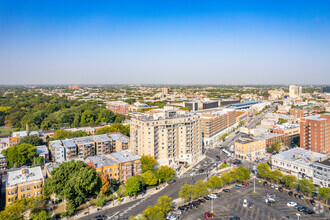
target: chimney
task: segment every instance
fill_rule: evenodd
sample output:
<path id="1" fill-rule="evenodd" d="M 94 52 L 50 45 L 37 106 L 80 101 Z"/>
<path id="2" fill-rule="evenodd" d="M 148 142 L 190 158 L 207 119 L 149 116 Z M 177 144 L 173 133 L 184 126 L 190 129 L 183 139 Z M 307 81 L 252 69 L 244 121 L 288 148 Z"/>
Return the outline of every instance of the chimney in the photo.
<path id="1" fill-rule="evenodd" d="M 24 168 L 23 170 L 22 168 L 22 175 L 27 176 L 29 173 L 28 169 Z"/>
<path id="2" fill-rule="evenodd" d="M 311 153 L 310 156 L 310 162 L 313 162 L 314 160 L 314 153 Z"/>
<path id="3" fill-rule="evenodd" d="M 29 136 L 29 128 L 28 124 L 26 124 L 26 128 L 27 136 Z"/>

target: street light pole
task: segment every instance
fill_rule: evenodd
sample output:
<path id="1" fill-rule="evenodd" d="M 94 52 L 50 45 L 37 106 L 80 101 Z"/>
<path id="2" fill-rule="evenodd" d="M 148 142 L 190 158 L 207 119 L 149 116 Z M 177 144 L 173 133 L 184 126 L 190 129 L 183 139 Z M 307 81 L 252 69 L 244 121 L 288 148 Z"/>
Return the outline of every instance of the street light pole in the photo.
<path id="1" fill-rule="evenodd" d="M 211 212 L 213 215 L 213 197 L 211 200 Z"/>
<path id="2" fill-rule="evenodd" d="M 297 217 L 298 220 L 300 219 L 300 213 L 296 213 Z"/>
<path id="3" fill-rule="evenodd" d="M 255 188 L 255 177 L 256 177 L 254 173 L 254 191 L 252 192 L 256 193 Z"/>

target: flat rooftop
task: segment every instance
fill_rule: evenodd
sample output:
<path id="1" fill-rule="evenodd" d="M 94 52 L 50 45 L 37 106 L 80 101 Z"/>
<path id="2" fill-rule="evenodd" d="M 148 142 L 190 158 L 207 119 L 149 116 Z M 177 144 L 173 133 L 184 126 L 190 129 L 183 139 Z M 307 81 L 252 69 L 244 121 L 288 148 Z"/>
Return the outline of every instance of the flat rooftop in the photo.
<path id="1" fill-rule="evenodd" d="M 126 150 L 124 151 L 113 153 L 110 155 L 114 157 L 122 163 L 125 162 L 127 162 L 140 159 L 142 157 L 135 155 L 132 154 L 128 151 Z"/>
<path id="2" fill-rule="evenodd" d="M 44 178 L 42 171 L 40 166 L 36 167 L 30 168 L 24 168 L 17 170 L 13 171 L 9 171 L 7 174 L 6 182 L 6 186 L 9 186 L 26 182 L 30 181 L 37 180 Z M 21 172 L 25 169 L 29 171 L 26 174 L 26 175 Z"/>
<path id="3" fill-rule="evenodd" d="M 291 149 L 272 156 L 272 158 L 277 159 L 285 160 L 291 162 L 297 163 L 306 166 L 312 166 L 312 163 L 322 158 L 327 157 L 327 155 L 307 150 L 300 148 L 293 148 L 295 149 Z M 311 156 L 311 155 L 313 154 L 314 155 L 313 160 Z"/>

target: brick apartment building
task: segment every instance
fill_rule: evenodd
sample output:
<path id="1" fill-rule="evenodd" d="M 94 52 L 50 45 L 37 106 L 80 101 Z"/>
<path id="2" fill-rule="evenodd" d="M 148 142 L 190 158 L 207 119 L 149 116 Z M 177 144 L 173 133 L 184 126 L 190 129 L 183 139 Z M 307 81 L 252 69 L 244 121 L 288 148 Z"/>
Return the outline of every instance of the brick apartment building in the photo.
<path id="1" fill-rule="evenodd" d="M 112 111 L 117 114 L 127 115 L 129 111 L 129 107 L 128 103 L 127 103 L 120 101 L 114 101 L 112 102 L 108 102 L 106 108 Z"/>
<path id="2" fill-rule="evenodd" d="M 307 117 L 301 118 L 300 127 L 300 147 L 309 150 L 316 152 L 325 154 L 330 153 L 330 114 L 324 114 L 322 115 L 311 116 Z"/>

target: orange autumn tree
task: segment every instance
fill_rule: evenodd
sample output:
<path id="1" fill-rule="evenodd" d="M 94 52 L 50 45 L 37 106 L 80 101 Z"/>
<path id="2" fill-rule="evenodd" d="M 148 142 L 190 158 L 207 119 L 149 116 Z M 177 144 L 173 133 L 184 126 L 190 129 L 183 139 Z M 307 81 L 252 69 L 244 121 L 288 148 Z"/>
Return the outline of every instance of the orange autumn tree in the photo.
<path id="1" fill-rule="evenodd" d="M 102 182 L 102 186 L 100 190 L 100 194 L 103 195 L 105 195 L 109 190 L 110 189 L 109 176 L 107 173 L 103 173 L 103 171 L 100 175 L 100 177 Z"/>

